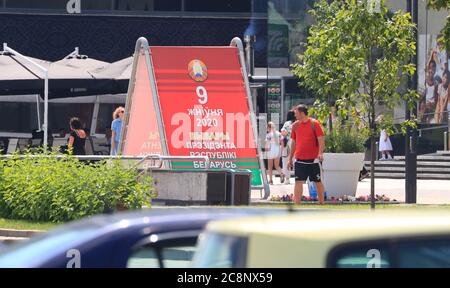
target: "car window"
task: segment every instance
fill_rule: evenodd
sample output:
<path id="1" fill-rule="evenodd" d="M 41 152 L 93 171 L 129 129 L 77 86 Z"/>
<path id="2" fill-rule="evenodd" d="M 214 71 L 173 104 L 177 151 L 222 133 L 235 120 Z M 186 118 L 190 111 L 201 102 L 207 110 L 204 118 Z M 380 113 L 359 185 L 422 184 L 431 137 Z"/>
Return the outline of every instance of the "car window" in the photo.
<path id="1" fill-rule="evenodd" d="M 391 257 L 388 245 L 372 244 L 366 244 L 364 245 L 353 245 L 344 247 L 340 249 L 339 248 L 333 251 L 330 262 L 330 267 L 341 268 L 391 268 L 391 263 L 390 259 Z"/>
<path id="2" fill-rule="evenodd" d="M 212 233 L 206 233 L 201 235 L 198 247 L 193 262 L 193 267 L 204 268 L 240 268 L 245 266 L 247 251 L 247 245 L 248 241 L 246 237 L 242 237 Z"/>
<path id="3" fill-rule="evenodd" d="M 127 268 L 160 268 L 159 260 L 156 251 L 154 247 L 143 247 L 143 248 L 136 250 L 129 258 L 127 264 Z"/>
<path id="4" fill-rule="evenodd" d="M 404 268 L 450 268 L 450 238 L 448 239 L 425 240 L 408 242 L 400 242 L 397 246 L 399 267 Z"/>
<path id="5" fill-rule="evenodd" d="M 195 250 L 195 246 L 180 246 L 176 247 L 164 247 L 161 251 L 162 258 L 164 267 L 167 268 L 188 268 L 191 263 Z"/>
<path id="6" fill-rule="evenodd" d="M 433 239 L 395 239 L 380 241 L 377 243 L 355 244 L 347 245 L 333 250 L 329 258 L 329 266 L 339 268 L 387 268 L 391 267 L 408 268 L 450 268 L 450 237 L 441 237 Z"/>
<path id="7" fill-rule="evenodd" d="M 127 268 L 184 268 L 189 267 L 196 249 L 196 242 L 197 238 L 179 239 L 175 241 L 162 241 L 155 243 L 145 245 L 134 250 L 127 262 Z"/>

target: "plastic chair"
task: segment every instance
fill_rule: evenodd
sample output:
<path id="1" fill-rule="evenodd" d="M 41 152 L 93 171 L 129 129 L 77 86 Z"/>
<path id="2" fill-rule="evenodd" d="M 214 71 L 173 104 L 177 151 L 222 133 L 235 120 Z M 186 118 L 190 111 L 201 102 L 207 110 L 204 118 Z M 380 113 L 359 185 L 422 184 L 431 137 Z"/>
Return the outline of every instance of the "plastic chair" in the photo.
<path id="1" fill-rule="evenodd" d="M 93 147 L 94 155 L 109 155 L 110 153 L 110 149 L 107 141 L 106 138 L 103 138 L 91 137 L 91 140 L 93 144 Z"/>
<path id="2" fill-rule="evenodd" d="M 18 142 L 19 139 L 15 138 L 11 138 L 10 137 L 9 142 L 7 150 L 7 154 L 12 154 L 17 150 Z"/>

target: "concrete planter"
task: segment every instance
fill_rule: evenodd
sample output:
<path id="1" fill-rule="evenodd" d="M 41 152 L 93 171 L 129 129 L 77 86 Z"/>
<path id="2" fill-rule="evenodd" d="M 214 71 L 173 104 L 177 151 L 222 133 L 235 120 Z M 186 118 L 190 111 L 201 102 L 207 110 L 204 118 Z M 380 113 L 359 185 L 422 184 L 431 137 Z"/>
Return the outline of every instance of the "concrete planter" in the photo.
<path id="1" fill-rule="evenodd" d="M 323 181 L 328 198 L 333 197 L 338 198 L 345 195 L 350 196 L 355 196 L 356 194 L 357 186 L 359 178 L 359 173 L 363 166 L 364 157 L 364 153 L 324 153 L 323 172 Z"/>

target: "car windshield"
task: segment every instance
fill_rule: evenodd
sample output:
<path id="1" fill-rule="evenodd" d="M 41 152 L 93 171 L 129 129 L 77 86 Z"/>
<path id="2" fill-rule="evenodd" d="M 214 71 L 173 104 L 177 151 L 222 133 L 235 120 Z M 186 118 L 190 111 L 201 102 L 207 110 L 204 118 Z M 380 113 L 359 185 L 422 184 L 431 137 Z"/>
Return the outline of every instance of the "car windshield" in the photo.
<path id="1" fill-rule="evenodd" d="M 193 260 L 192 266 L 198 268 L 240 268 L 245 265 L 247 250 L 247 238 L 235 236 L 212 233 L 207 233 L 200 235 L 198 247 Z"/>

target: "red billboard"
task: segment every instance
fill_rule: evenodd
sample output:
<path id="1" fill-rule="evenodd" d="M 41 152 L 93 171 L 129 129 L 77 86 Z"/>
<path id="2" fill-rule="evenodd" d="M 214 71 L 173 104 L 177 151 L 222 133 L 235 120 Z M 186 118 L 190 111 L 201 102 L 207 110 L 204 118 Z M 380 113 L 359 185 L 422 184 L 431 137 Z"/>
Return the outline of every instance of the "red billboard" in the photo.
<path id="1" fill-rule="evenodd" d="M 239 49 L 235 47 L 150 47 L 156 83 L 167 143 L 169 155 L 178 156 L 208 156 L 210 160 L 210 168 L 241 169 L 248 169 L 252 171 L 252 186 L 262 186 L 262 181 L 259 160 L 250 118 L 246 87 L 239 56 Z M 191 169 L 204 168 L 205 163 L 198 161 L 191 162 L 174 162 L 172 168 L 177 169 Z"/>

